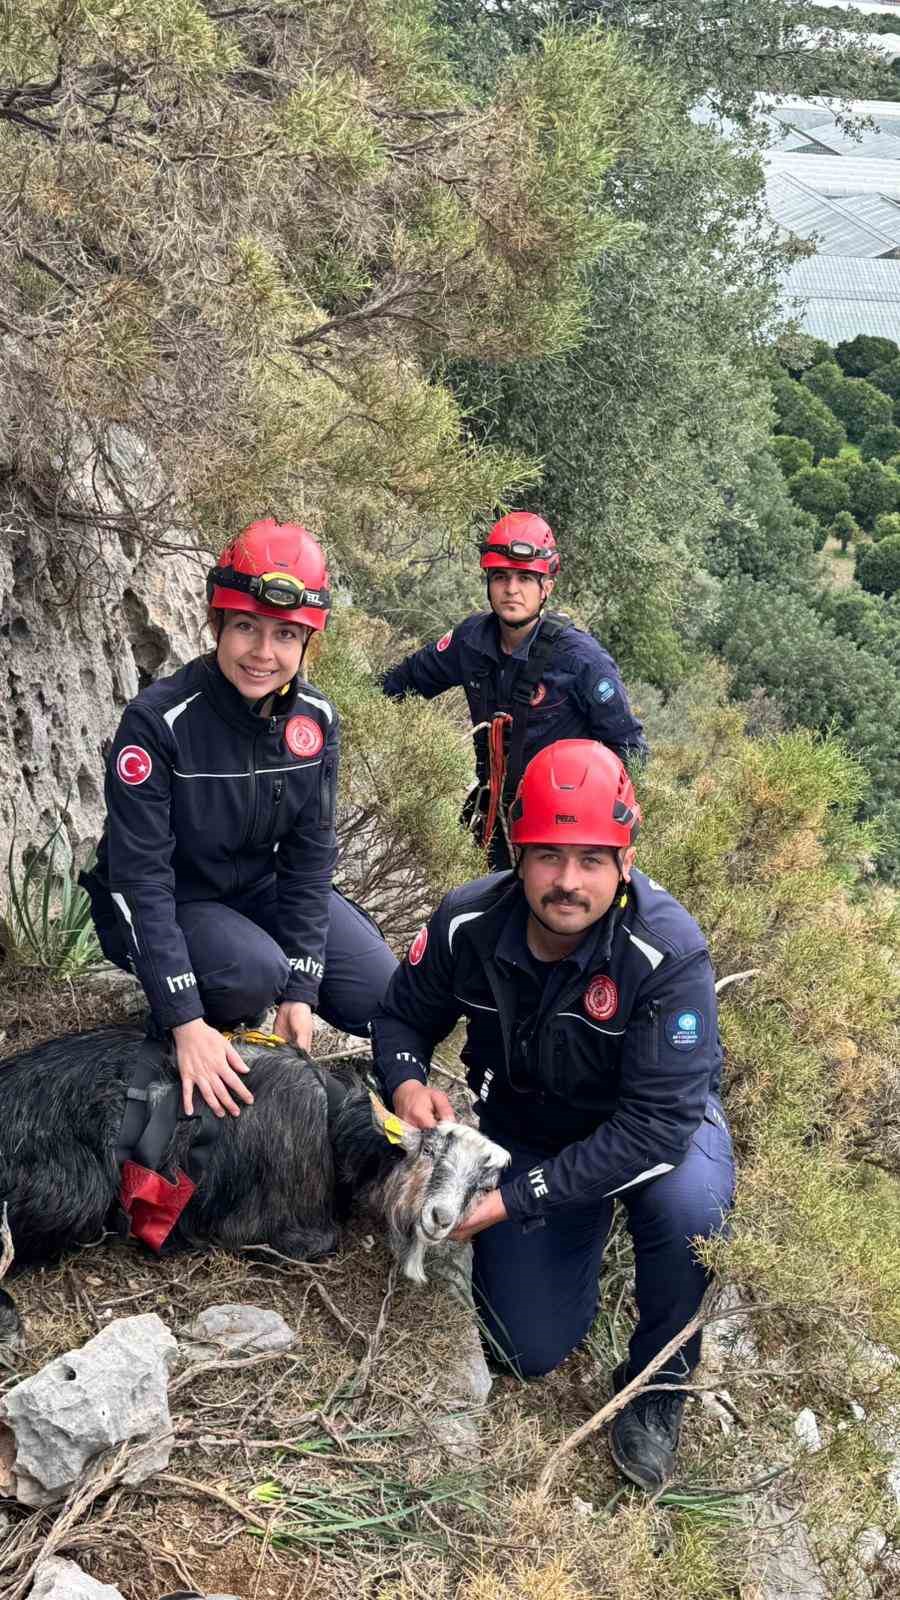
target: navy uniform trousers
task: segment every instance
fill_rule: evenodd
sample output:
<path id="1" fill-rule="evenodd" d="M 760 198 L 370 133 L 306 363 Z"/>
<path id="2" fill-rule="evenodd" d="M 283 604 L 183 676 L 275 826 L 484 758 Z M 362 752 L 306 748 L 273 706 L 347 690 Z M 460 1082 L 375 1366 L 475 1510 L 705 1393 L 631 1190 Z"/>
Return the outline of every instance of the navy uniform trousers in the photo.
<path id="1" fill-rule="evenodd" d="M 277 1001 L 289 977 L 288 961 L 275 939 L 277 908 L 274 884 L 251 897 L 229 903 L 217 901 L 179 902 L 175 916 L 184 934 L 206 1019 L 212 1026 L 225 1027 L 255 1019 Z M 398 963 L 375 924 L 357 905 L 332 889 L 323 976 L 315 1011 L 336 1029 L 367 1038 L 369 1022 Z M 118 966 L 130 971 L 127 947 L 117 921 L 97 921 L 97 932 L 105 956 Z"/>
<path id="2" fill-rule="evenodd" d="M 506 1222 L 487 1229 L 474 1238 L 473 1288 L 488 1353 L 502 1364 L 506 1359 L 523 1378 L 543 1375 L 557 1366 L 587 1335 L 597 1311 L 601 1264 L 613 1214 L 613 1199 L 603 1198 L 582 1207 L 563 1210 L 537 1226 Z M 692 1250 L 691 1239 L 721 1232 L 734 1195 L 735 1173 L 730 1133 L 718 1098 L 712 1096 L 685 1158 L 678 1167 L 621 1197 L 634 1246 L 636 1294 L 639 1320 L 629 1345 L 628 1376 L 634 1376 L 683 1328 L 700 1305 L 709 1277 Z M 503 1178 L 511 1179 L 546 1160 L 546 1155 L 507 1138 L 502 1127 L 483 1120 L 481 1131 L 511 1151 L 512 1161 Z M 682 1382 L 700 1358 L 701 1336 L 696 1334 L 664 1370 L 670 1381 Z"/>

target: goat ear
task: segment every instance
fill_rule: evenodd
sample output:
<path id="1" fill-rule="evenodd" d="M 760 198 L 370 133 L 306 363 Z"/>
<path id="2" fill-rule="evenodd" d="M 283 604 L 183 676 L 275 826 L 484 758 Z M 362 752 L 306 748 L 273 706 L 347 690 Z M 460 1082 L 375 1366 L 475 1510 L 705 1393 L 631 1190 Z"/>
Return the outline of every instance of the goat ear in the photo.
<path id="1" fill-rule="evenodd" d="M 371 1100 L 373 1123 L 377 1130 L 392 1144 L 403 1148 L 408 1154 L 417 1151 L 421 1143 L 421 1130 L 412 1127 L 388 1111 L 382 1102 L 373 1094 Z"/>

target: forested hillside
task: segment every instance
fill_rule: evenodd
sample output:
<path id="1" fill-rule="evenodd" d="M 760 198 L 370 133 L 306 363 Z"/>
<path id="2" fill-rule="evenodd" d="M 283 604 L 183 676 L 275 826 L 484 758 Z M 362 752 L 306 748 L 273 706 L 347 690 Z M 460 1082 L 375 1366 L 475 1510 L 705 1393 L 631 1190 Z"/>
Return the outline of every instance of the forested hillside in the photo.
<path id="1" fill-rule="evenodd" d="M 596 1439 L 535 1490 L 557 1447 L 603 1400 L 634 1316 L 629 1246 L 619 1234 L 590 1344 L 547 1384 L 498 1383 L 477 1459 L 421 1448 L 422 1408 L 465 1314 L 385 1284 L 387 1261 L 363 1234 L 317 1283 L 278 1264 L 121 1265 L 121 1251 L 91 1253 L 92 1293 L 77 1289 L 80 1260 L 31 1280 L 29 1307 L 47 1356 L 95 1330 L 94 1306 L 164 1293 L 174 1318 L 215 1295 L 217 1276 L 301 1319 L 308 1343 L 277 1378 L 206 1372 L 183 1402 L 177 1474 L 148 1490 L 80 1501 L 68 1521 L 0 1513 L 0 1579 L 24 1597 L 34 1550 L 48 1537 L 138 1600 L 185 1581 L 252 1594 L 445 1600 L 783 1600 L 775 1554 L 802 1529 L 801 1575 L 822 1600 L 888 1600 L 899 1578 L 900 960 L 900 350 L 857 340 L 831 351 L 778 322 L 775 280 L 784 255 L 765 218 L 751 112 L 755 91 L 875 93 L 879 74 L 846 36 L 816 57 L 801 42 L 817 8 L 756 0 L 715 12 L 693 0 L 565 5 L 514 0 L 257 0 L 233 7 L 195 0 L 21 0 L 0 10 L 0 582 L 0 657 L 8 678 L 0 800 L 11 838 L 3 931 L 1 1051 L 105 1015 L 85 976 L 97 949 L 58 933 L 73 874 L 39 849 L 57 823 L 80 861 L 98 824 L 103 751 L 125 701 L 202 626 L 202 573 L 230 534 L 260 513 L 304 521 L 327 546 L 337 607 L 311 674 L 343 716 L 340 881 L 379 918 L 399 951 L 439 893 L 484 868 L 456 820 L 471 768 L 467 730 L 456 706 L 385 702 L 377 672 L 481 604 L 476 543 L 498 511 L 527 504 L 553 524 L 564 561 L 555 600 L 614 651 L 645 720 L 654 760 L 635 777 L 645 815 L 639 858 L 701 922 L 721 977 L 727 1096 L 742 1173 L 733 1237 L 713 1252 L 737 1332 L 717 1340 L 692 1413 L 682 1482 L 657 1504 L 619 1490 Z M 687 115 L 701 93 L 748 128 L 746 145 L 727 144 Z M 819 1418 L 820 1449 L 806 1450 L 793 1423 L 810 1406 Z M 109 663 L 112 691 L 97 695 L 93 650 Z M 364 1478 L 347 1512 L 345 1470 Z"/>

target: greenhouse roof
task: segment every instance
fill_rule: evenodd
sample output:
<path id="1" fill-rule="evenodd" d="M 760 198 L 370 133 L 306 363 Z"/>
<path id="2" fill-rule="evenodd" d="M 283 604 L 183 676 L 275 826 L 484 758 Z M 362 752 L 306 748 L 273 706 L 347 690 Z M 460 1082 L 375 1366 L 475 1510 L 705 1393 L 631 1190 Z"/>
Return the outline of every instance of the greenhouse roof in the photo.
<path id="1" fill-rule="evenodd" d="M 764 159 L 769 176 L 781 175 L 798 179 L 821 196 L 832 197 L 862 196 L 871 193 L 900 201 L 900 161 L 892 161 L 865 159 L 840 160 L 831 155 L 809 155 L 779 150 L 766 151 Z"/>
<path id="2" fill-rule="evenodd" d="M 833 344 L 861 333 L 888 337 L 900 342 L 900 260 L 865 260 L 819 255 L 797 263 L 785 273 L 782 282 L 782 308 L 788 314 L 796 316 L 807 333 Z"/>
<path id="3" fill-rule="evenodd" d="M 900 249 L 900 209 L 877 194 L 862 195 L 849 200 L 825 198 L 799 179 L 785 174 L 772 174 L 767 181 L 766 190 L 768 209 L 773 220 L 786 231 L 805 240 L 814 239 L 819 250 L 827 255 L 853 257 L 883 257 Z"/>

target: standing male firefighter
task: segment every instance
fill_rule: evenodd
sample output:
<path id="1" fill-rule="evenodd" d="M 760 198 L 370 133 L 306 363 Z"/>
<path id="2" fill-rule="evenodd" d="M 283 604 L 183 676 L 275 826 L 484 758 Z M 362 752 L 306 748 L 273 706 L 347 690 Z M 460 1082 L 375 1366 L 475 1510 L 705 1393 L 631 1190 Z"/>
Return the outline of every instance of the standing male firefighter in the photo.
<path id="1" fill-rule="evenodd" d="M 377 1069 L 398 1116 L 422 1128 L 454 1113 L 446 1096 L 427 1082 L 432 1051 L 465 1014 L 468 1034 L 462 1054 L 483 1132 L 512 1152 L 509 1175 L 499 1188 L 477 1202 L 453 1237 L 474 1240 L 474 1289 L 489 1345 L 526 1377 L 553 1370 L 587 1334 L 597 1309 L 599 1272 L 617 1196 L 624 1205 L 635 1251 L 637 1322 L 626 1359 L 612 1377 L 618 1390 L 660 1352 L 697 1311 L 709 1280 L 692 1243 L 720 1231 L 735 1189 L 731 1140 L 719 1097 L 721 1062 L 713 972 L 704 936 L 683 906 L 633 865 L 640 814 L 629 775 L 617 756 L 593 740 L 565 740 L 545 748 L 529 763 L 510 814 L 515 870 L 483 878 L 448 893 L 399 966 L 372 1023 Z M 619 1469 L 647 1490 L 656 1491 L 674 1471 L 684 1391 L 656 1389 L 640 1394 L 615 1417 L 609 1442 Z M 700 1336 L 695 1335 L 654 1380 L 682 1386 L 700 1358 Z"/>
<path id="2" fill-rule="evenodd" d="M 641 723 L 632 713 L 617 665 L 610 654 L 591 636 L 560 615 L 544 611 L 561 564 L 553 532 L 541 517 L 517 510 L 496 523 L 481 550 L 480 566 L 486 575 L 489 612 L 473 614 L 433 643 L 411 654 L 383 676 L 384 694 L 397 700 L 411 693 L 430 699 L 457 685 L 464 687 L 475 732 L 477 779 L 465 811 L 495 870 L 511 866 L 505 831 L 505 815 L 529 759 L 541 749 L 560 738 L 589 737 L 606 745 L 624 760 L 647 754 Z"/>

